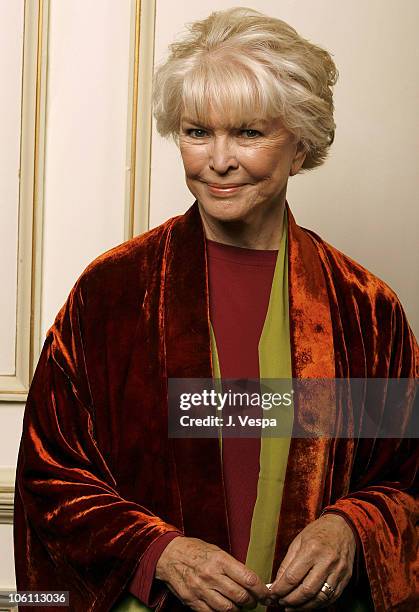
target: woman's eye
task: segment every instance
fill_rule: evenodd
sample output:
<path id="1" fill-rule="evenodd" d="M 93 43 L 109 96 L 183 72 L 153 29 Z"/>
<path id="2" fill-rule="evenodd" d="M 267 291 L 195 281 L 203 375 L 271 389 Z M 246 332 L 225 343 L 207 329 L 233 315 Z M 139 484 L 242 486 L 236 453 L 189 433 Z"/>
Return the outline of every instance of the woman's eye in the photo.
<path id="1" fill-rule="evenodd" d="M 255 138 L 261 136 L 261 132 L 257 131 L 259 130 L 250 129 L 246 129 L 241 132 L 245 137 L 250 138 Z"/>
<path id="2" fill-rule="evenodd" d="M 205 130 L 197 128 L 187 129 L 187 134 L 193 137 L 198 138 L 206 137 L 207 133 Z"/>

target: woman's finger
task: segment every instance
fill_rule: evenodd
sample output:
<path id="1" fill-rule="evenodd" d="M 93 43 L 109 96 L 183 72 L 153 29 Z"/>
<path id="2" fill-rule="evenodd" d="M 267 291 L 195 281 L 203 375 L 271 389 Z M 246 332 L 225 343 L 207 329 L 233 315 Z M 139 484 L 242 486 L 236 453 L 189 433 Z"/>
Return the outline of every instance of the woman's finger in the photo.
<path id="1" fill-rule="evenodd" d="M 306 575 L 295 587 L 292 591 L 288 592 L 285 596 L 281 596 L 278 601 L 279 605 L 290 606 L 301 606 L 314 599 L 317 597 L 329 573 L 327 566 L 321 566 L 317 565 L 306 574 Z"/>
<path id="2" fill-rule="evenodd" d="M 222 575 L 224 575 L 234 583 L 246 590 L 249 594 L 257 600 L 261 600 L 267 596 L 269 592 L 266 586 L 255 572 L 237 560 L 227 554 L 223 557 L 221 566 L 222 570 Z M 217 581 L 219 577 L 217 576 Z"/>
<path id="3" fill-rule="evenodd" d="M 307 576 L 307 583 L 305 579 L 298 588 L 286 597 L 279 601 L 279 605 L 290 606 L 289 610 L 306 610 L 320 608 L 328 606 L 335 602 L 339 598 L 346 587 L 350 579 L 350 575 L 345 572 L 343 573 L 336 571 L 327 575 L 327 578 L 321 578 L 320 583 L 316 576 L 312 580 L 310 574 L 315 574 L 312 572 Z M 331 592 L 327 589 L 321 591 L 326 582 L 334 590 Z M 310 595 L 311 595 L 307 600 L 306 595 Z"/>
<path id="4" fill-rule="evenodd" d="M 219 592 L 226 598 L 230 600 L 239 607 L 246 606 L 247 609 L 251 609 L 252 606 L 256 606 L 258 599 L 249 591 L 231 579 L 226 575 L 221 575 L 217 577 L 217 584 L 211 588 Z"/>
<path id="5" fill-rule="evenodd" d="M 188 603 L 188 608 L 195 611 L 196 612 L 213 612 L 213 609 L 207 605 L 207 603 L 199 599 L 192 602 Z"/>
<path id="6" fill-rule="evenodd" d="M 314 559 L 309 555 L 303 555 L 293 551 L 290 551 L 291 553 L 288 558 L 288 552 L 281 566 L 281 573 L 278 569 L 278 574 L 279 578 L 277 578 L 270 589 L 272 596 L 278 599 L 282 599 L 295 590 L 303 581 L 314 565 Z"/>
<path id="7" fill-rule="evenodd" d="M 234 603 L 234 602 L 217 591 L 211 590 L 201 594 L 207 604 L 211 610 L 223 612 L 227 610 L 234 612 L 239 612 L 242 608 Z M 232 607 L 227 607 L 228 604 Z"/>
<path id="8" fill-rule="evenodd" d="M 295 585 L 289 584 L 289 581 L 283 578 L 284 575 L 288 568 L 297 558 L 300 546 L 300 539 L 298 535 L 290 545 L 285 556 L 278 569 L 274 582 L 271 584 L 269 589 L 270 593 L 269 597 L 275 600 L 279 597 L 285 595 L 289 592 L 292 591 Z"/>

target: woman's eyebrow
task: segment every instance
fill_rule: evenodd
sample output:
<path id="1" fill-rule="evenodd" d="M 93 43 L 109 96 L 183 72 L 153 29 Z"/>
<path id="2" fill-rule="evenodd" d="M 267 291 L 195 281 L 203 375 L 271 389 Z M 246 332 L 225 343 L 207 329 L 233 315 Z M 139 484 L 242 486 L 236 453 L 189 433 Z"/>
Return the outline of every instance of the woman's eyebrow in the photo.
<path id="1" fill-rule="evenodd" d="M 254 128 L 255 125 L 258 128 L 265 128 L 267 124 L 267 121 L 262 119 L 255 119 L 248 121 L 244 121 L 236 125 L 231 125 L 229 124 L 225 126 L 225 129 L 235 130 L 250 129 Z M 198 121 L 188 117 L 183 117 L 181 120 L 181 124 L 187 124 L 194 127 L 198 127 L 207 130 L 213 130 L 212 126 L 203 122 Z"/>

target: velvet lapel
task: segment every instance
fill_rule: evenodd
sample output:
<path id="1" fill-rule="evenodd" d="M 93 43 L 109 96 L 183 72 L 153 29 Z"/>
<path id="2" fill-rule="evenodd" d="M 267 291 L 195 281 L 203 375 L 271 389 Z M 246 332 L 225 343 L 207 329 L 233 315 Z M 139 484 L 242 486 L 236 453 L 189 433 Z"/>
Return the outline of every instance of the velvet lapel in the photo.
<path id="1" fill-rule="evenodd" d="M 288 244 L 290 329 L 290 338 L 292 373 L 293 378 L 335 378 L 335 359 L 333 341 L 333 332 L 327 288 L 317 247 L 309 234 L 297 225 L 287 203 L 288 219 Z M 332 459 L 333 451 L 331 439 L 318 438 L 293 438 L 291 443 L 284 487 L 273 568 L 272 579 L 276 576 L 277 570 L 292 540 L 306 525 L 318 517 L 325 497 L 328 498 L 328 468 Z M 321 406 L 311 404 L 307 408 L 315 419 L 321 420 Z M 296 406 L 295 422 L 304 421 L 305 415 L 303 406 Z"/>
<path id="2" fill-rule="evenodd" d="M 184 215 L 176 219 L 169 230 L 164 257 L 161 302 L 160 307 L 166 366 L 167 378 L 212 378 L 212 368 L 209 323 L 209 305 L 205 240 L 205 236 L 197 202 L 195 202 Z M 200 538 L 216 545 L 229 553 L 230 548 L 219 444 L 217 439 L 177 439 L 172 440 L 182 511 L 183 529 L 186 536 Z"/>

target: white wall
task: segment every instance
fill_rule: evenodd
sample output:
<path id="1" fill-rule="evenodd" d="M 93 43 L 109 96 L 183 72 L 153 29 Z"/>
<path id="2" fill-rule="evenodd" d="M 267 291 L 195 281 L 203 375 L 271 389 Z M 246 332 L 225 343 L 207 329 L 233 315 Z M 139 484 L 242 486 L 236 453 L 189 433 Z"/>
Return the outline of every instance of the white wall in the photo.
<path id="1" fill-rule="evenodd" d="M 45 178 L 44 247 L 42 324 L 44 333 L 52 323 L 57 310 L 65 300 L 76 279 L 88 263 L 102 252 L 124 240 L 124 218 L 129 51 L 130 33 L 130 0 L 91 0 L 87 2 L 68 0 L 52 0 L 50 10 L 47 125 Z"/>
<path id="2" fill-rule="evenodd" d="M 15 365 L 14 345 L 16 338 L 16 291 L 17 262 L 15 255 L 17 249 L 18 235 L 19 164 L 21 105 L 21 69 L 23 53 L 23 4 L 15 3 L 1 3 L 0 8 L 0 72 L 1 82 L 0 109 L 0 131 L 2 145 L 0 149 L 0 243 L 1 247 L 0 270 L 2 289 L 0 296 L 0 337 L 4 346 L 0 353 L 0 373 L 7 375 L 14 375 Z"/>
<path id="3" fill-rule="evenodd" d="M 354 0 L 337 2 L 333 0 L 280 0 L 254 0 L 243 4 L 284 20 L 294 27 L 302 36 L 330 50 L 341 74 L 335 89 L 335 99 L 337 132 L 330 156 L 323 167 L 292 178 L 289 183 L 288 199 L 297 223 L 311 229 L 382 278 L 396 291 L 404 306 L 413 329 L 419 337 L 419 254 L 417 235 L 419 223 L 419 176 L 417 158 L 419 135 L 417 112 L 419 97 L 417 26 L 419 19 L 419 3 L 415 0 Z M 164 142 L 154 131 L 153 142 L 151 207 L 151 225 L 157 225 L 170 216 L 184 212 L 194 200 L 184 184 L 182 164 L 174 143 Z M 209 12 L 239 5 L 237 1 L 219 0 L 197 2 L 190 0 L 175 3 L 168 0 L 160 0 L 157 5 L 156 34 L 156 62 L 165 58 L 167 46 L 184 28 L 184 24 L 207 16 Z"/>

